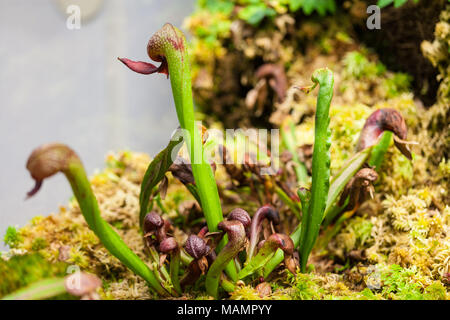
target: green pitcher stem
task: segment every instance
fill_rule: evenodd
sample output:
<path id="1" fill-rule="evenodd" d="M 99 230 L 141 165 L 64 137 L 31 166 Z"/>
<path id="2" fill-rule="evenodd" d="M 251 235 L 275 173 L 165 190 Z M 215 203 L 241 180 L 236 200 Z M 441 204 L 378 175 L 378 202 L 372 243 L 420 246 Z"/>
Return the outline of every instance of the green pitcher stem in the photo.
<path id="1" fill-rule="evenodd" d="M 28 193 L 28 198 L 37 193 L 43 182 L 47 178 L 55 174 L 60 172 L 64 173 L 70 184 L 80 207 L 82 213 L 89 227 L 97 236 L 108 251 L 122 262 L 127 267 L 147 281 L 152 289 L 161 295 L 165 296 L 169 294 L 161 285 L 158 281 L 155 272 L 146 265 L 124 242 L 114 230 L 101 216 L 97 200 L 92 190 L 84 168 L 79 158 L 73 150 L 64 144 L 55 143 L 40 146 L 33 151 L 29 157 L 27 163 L 27 168 L 36 183 L 35 187 Z"/>
<path id="2" fill-rule="evenodd" d="M 82 213 L 88 225 L 94 232 L 108 251 L 117 258 L 135 273 L 145 279 L 155 291 L 164 296 L 168 294 L 158 281 L 153 271 L 133 252 L 127 246 L 116 232 L 111 227 L 108 223 L 101 218 L 100 212 L 97 201 L 93 193 L 88 179 L 80 160 L 75 160 L 70 162 L 68 169 L 64 173 L 69 181 L 75 196 L 79 204 Z"/>
<path id="3" fill-rule="evenodd" d="M 217 256 L 215 260 L 210 267 L 206 276 L 205 285 L 207 293 L 215 298 L 218 298 L 218 290 L 219 282 L 222 272 L 229 263 L 233 261 L 233 260 L 244 247 L 246 242 L 246 235 L 244 227 L 241 222 L 224 220 L 219 224 L 219 228 L 227 233 L 229 241 Z"/>
<path id="4" fill-rule="evenodd" d="M 172 254 L 171 253 L 170 270 L 170 275 L 171 281 L 176 291 L 181 294 L 182 292 L 180 284 L 179 274 L 179 270 L 181 259 L 181 254 L 179 248 L 177 251 Z"/>
<path id="5" fill-rule="evenodd" d="M 155 34 L 154 39 L 155 46 L 159 45 L 160 48 L 154 50 L 156 54 L 162 55 L 166 58 L 170 75 L 171 86 L 179 122 L 182 128 L 188 132 L 189 136 L 186 142 L 188 148 L 191 161 L 193 175 L 195 180 L 203 212 L 205 216 L 209 231 L 213 232 L 217 231 L 217 226 L 223 219 L 221 204 L 215 179 L 211 166 L 203 156 L 203 151 L 202 138 L 195 120 L 191 83 L 191 77 L 190 64 L 185 37 L 181 31 L 170 24 L 165 24 L 162 29 Z M 232 261 L 226 268 L 227 273 L 232 279 L 236 279 L 237 271 Z M 222 249 L 226 243 L 225 237 L 218 246 L 218 251 Z"/>
<path id="6" fill-rule="evenodd" d="M 333 73 L 327 68 L 315 70 L 312 77 L 314 84 L 310 89 L 318 85 L 320 86 L 316 104 L 315 127 L 315 135 L 312 165 L 312 177 L 311 196 L 307 213 L 303 212 L 302 227 L 300 239 L 300 257 L 301 271 L 305 273 L 308 258 L 311 252 L 318 235 L 324 212 L 326 205 L 330 181 L 330 156 L 331 134 L 329 126 L 330 119 L 329 112 L 331 101 L 333 94 Z"/>

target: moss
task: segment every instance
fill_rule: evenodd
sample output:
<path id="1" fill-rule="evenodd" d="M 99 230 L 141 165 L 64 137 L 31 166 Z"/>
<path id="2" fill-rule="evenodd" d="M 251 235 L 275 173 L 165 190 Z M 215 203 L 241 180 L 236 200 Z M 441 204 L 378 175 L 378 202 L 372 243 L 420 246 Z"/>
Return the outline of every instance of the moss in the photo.
<path id="1" fill-rule="evenodd" d="M 230 298 L 232 300 L 261 300 L 261 298 L 257 290 L 251 286 L 245 285 L 241 286 L 238 286 L 235 291 L 231 293 Z"/>
<path id="2" fill-rule="evenodd" d="M 382 291 L 382 295 L 388 298 L 396 300 L 422 300 L 423 296 L 420 284 L 414 281 L 414 277 L 417 271 L 413 268 L 409 269 L 405 269 L 395 264 L 390 266 L 385 270 L 381 272 L 381 279 L 383 283 Z"/>
<path id="3" fill-rule="evenodd" d="M 66 272 L 67 264 L 61 262 L 51 263 L 44 258 L 40 253 L 33 253 L 32 254 L 18 255 L 14 256 L 7 260 L 0 259 L 0 273 L 2 276 L 0 283 L 0 298 L 23 287 L 45 278 L 60 276 L 65 276 Z"/>
<path id="4" fill-rule="evenodd" d="M 424 299 L 427 300 L 446 300 L 447 298 L 447 293 L 445 288 L 443 284 L 439 281 L 434 281 L 431 285 L 426 288 L 425 287 L 424 295 Z"/>
<path id="5" fill-rule="evenodd" d="M 298 273 L 296 276 L 291 278 L 291 284 L 293 285 L 294 289 L 291 295 L 293 299 L 298 300 L 318 300 L 322 298 L 325 293 L 325 290 L 319 286 L 317 282 L 313 281 L 313 278 L 308 274 L 304 274 Z"/>
<path id="6" fill-rule="evenodd" d="M 343 61 L 344 71 L 347 75 L 352 77 L 358 80 L 365 78 L 380 76 L 384 74 L 386 70 L 385 66 L 381 63 L 377 63 L 370 61 L 364 53 L 359 51 L 351 51 L 346 54 Z"/>
<path id="7" fill-rule="evenodd" d="M 90 261 L 88 257 L 85 252 L 81 250 L 79 246 L 75 247 L 72 247 L 70 250 L 69 257 L 67 261 L 68 262 L 75 265 L 79 266 L 79 267 L 84 269 L 89 267 L 90 263 Z"/>
<path id="8" fill-rule="evenodd" d="M 450 161 L 443 158 L 439 165 L 439 169 L 440 173 L 443 177 L 450 176 Z"/>
<path id="9" fill-rule="evenodd" d="M 382 86 L 384 86 L 386 91 L 386 96 L 389 98 L 393 98 L 399 96 L 401 93 L 406 92 L 410 89 L 411 85 L 412 78 L 410 75 L 403 73 L 396 73 L 384 80 Z"/>
<path id="10" fill-rule="evenodd" d="M 449 66 L 450 56 L 450 5 L 447 5 L 446 9 L 441 12 L 440 19 L 435 28 L 435 38 L 432 42 L 428 41 L 423 41 L 421 45 L 422 52 L 439 71 L 438 81 L 440 81 L 440 85 L 438 91 L 438 103 L 448 107 L 450 104 L 450 70 Z"/>
<path id="11" fill-rule="evenodd" d="M 11 226 L 9 226 L 6 231 L 6 233 L 4 237 L 4 241 L 5 245 L 9 246 L 10 248 L 14 248 L 18 246 L 23 240 L 21 236 L 15 227 Z"/>
<path id="12" fill-rule="evenodd" d="M 371 237 L 371 235 L 373 224 L 367 219 L 361 217 L 357 217 L 350 220 L 339 234 L 335 238 L 338 247 L 342 247 L 344 249 L 344 253 L 347 253 L 353 250 L 362 249 L 367 245 L 367 243 Z"/>
<path id="13" fill-rule="evenodd" d="M 42 249 L 45 249 L 48 245 L 46 239 L 39 237 L 37 238 L 35 238 L 32 243 L 31 248 L 34 251 L 38 251 Z"/>

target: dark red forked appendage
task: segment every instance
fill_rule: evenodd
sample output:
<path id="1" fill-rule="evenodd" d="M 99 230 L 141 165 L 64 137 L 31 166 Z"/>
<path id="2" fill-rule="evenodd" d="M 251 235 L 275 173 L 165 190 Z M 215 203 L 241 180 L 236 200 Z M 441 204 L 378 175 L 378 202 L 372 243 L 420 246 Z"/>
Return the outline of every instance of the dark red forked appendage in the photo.
<path id="1" fill-rule="evenodd" d="M 131 70 L 137 73 L 147 75 L 155 73 L 162 73 L 166 75 L 168 78 L 169 74 L 168 65 L 165 59 L 163 59 L 160 66 L 158 67 L 150 63 L 139 61 L 135 61 L 125 58 L 118 58 L 118 60 L 122 62 L 125 65 Z"/>
<path id="2" fill-rule="evenodd" d="M 35 195 L 40 189 L 42 185 L 42 180 L 35 180 L 35 185 L 32 190 L 31 190 L 28 192 L 27 193 L 26 199 L 28 199 Z"/>

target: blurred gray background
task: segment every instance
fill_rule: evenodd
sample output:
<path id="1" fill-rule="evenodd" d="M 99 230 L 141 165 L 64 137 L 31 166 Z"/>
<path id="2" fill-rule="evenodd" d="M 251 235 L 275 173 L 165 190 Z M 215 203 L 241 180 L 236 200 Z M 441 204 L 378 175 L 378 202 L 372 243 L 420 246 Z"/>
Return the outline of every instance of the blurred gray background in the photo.
<path id="1" fill-rule="evenodd" d="M 0 171 L 0 249 L 5 249 L 3 237 L 8 226 L 23 226 L 31 217 L 56 212 L 59 205 L 65 205 L 72 193 L 63 175 L 58 175 L 46 180 L 42 189 L 34 198 L 24 201 L 26 192 L 33 187 L 33 182 L 25 168 L 26 160 L 32 149 L 44 143 L 57 141 L 65 143 L 74 148 L 81 157 L 89 174 L 103 167 L 104 157 L 108 151 L 126 149 L 146 152 L 153 155 L 165 146 L 172 132 L 178 125 L 169 82 L 164 75 L 143 76 L 130 71 L 117 60 L 118 56 L 139 60 L 150 61 L 146 54 L 146 44 L 151 35 L 167 21 L 181 28 L 183 18 L 193 12 L 195 0 L 103 0 L 0 0 L 0 7 Z M 66 13 L 66 6 L 77 3 L 81 9 L 81 29 L 69 30 L 65 24 L 70 14 Z"/>

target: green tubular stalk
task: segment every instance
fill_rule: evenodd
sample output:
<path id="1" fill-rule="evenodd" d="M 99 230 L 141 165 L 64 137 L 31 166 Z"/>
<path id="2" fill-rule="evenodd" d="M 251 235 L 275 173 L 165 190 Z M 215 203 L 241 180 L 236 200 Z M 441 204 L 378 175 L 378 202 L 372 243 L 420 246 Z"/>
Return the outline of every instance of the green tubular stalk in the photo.
<path id="1" fill-rule="evenodd" d="M 229 281 L 224 278 L 223 277 L 220 281 L 221 285 L 222 288 L 227 292 L 231 293 L 235 291 L 235 287 L 234 283 L 233 283 Z"/>
<path id="2" fill-rule="evenodd" d="M 258 252 L 250 261 L 245 267 L 245 268 L 240 271 L 238 275 L 239 279 L 243 279 L 248 276 L 256 272 L 262 268 L 272 259 L 275 254 L 277 250 L 277 247 L 273 248 L 264 248 L 264 245 Z M 284 260 L 284 254 L 282 250 L 280 249 L 283 254 L 282 256 Z"/>
<path id="3" fill-rule="evenodd" d="M 252 274 L 263 268 L 274 255 L 279 248 L 282 252 L 284 251 L 280 249 L 283 241 L 278 234 L 272 234 L 264 243 L 262 247 L 259 249 L 257 254 L 253 257 L 250 260 L 244 268 L 240 271 L 238 275 L 239 279 L 243 279 Z"/>
<path id="4" fill-rule="evenodd" d="M 186 266 L 190 264 L 193 260 L 193 258 L 189 255 L 186 253 L 184 249 L 180 249 L 180 262 L 184 265 Z"/>
<path id="5" fill-rule="evenodd" d="M 337 207 L 336 201 L 339 196 L 346 185 L 350 180 L 362 167 L 369 157 L 372 150 L 372 146 L 359 152 L 349 159 L 337 174 L 333 178 L 329 190 L 323 219 L 324 219 L 323 223 L 326 227 L 340 211 Z"/>
<path id="6" fill-rule="evenodd" d="M 279 248 L 275 253 L 273 257 L 265 264 L 263 271 L 263 275 L 266 279 L 272 271 L 284 260 L 284 252 Z M 302 212 L 307 212 L 308 210 L 310 198 L 310 191 L 304 188 L 300 188 L 297 193 L 300 199 L 300 201 Z M 300 241 L 301 229 L 302 223 L 300 222 L 294 231 L 291 233 L 290 237 L 293 241 L 294 249 L 298 248 Z"/>
<path id="7" fill-rule="evenodd" d="M 139 220 L 141 228 L 146 214 L 151 210 L 150 206 L 153 206 L 153 201 L 150 202 L 150 197 L 156 186 L 165 176 L 165 174 L 173 162 L 171 156 L 172 154 L 177 153 L 182 146 L 182 137 L 175 140 L 171 140 L 166 148 L 159 153 L 155 157 L 149 165 L 144 176 L 141 186 L 140 196 L 139 197 L 140 207 Z"/>
<path id="8" fill-rule="evenodd" d="M 70 184 L 80 207 L 82 213 L 89 227 L 97 236 L 108 251 L 130 269 L 138 275 L 145 279 L 155 291 L 165 296 L 169 293 L 159 283 L 155 274 L 123 241 L 107 222 L 102 219 L 100 213 L 98 203 L 92 190 L 84 168 L 79 158 L 73 150 L 62 144 L 49 144 L 40 147 L 31 154 L 27 164 L 27 168 L 30 172 L 32 177 L 36 180 L 36 187 L 28 193 L 28 197 L 34 195 L 38 190 L 44 179 L 58 172 L 63 172 Z"/>
<path id="9" fill-rule="evenodd" d="M 282 249 L 277 249 L 277 250 L 273 256 L 265 265 L 263 269 L 263 275 L 266 280 L 269 275 L 284 259 L 284 253 Z M 301 222 L 291 234 L 290 237 L 292 240 L 294 244 L 294 248 L 297 249 L 299 245 L 300 241 L 301 227 Z"/>
<path id="10" fill-rule="evenodd" d="M 363 164 L 367 161 L 370 166 L 374 166 L 378 172 L 379 170 L 392 139 L 393 133 L 389 131 L 385 131 L 376 145 L 367 148 L 354 155 L 333 178 L 330 188 L 326 208 L 324 214 L 323 226 L 327 227 L 342 210 L 346 206 L 339 207 L 336 202 L 337 198 L 351 178 L 362 168 Z"/>
<path id="11" fill-rule="evenodd" d="M 191 78 L 190 65 L 185 37 L 182 32 L 170 24 L 165 24 L 151 39 L 149 45 L 149 52 L 151 57 L 162 56 L 166 58 L 170 75 L 171 86 L 176 108 L 178 119 L 182 128 L 188 132 L 190 138 L 185 142 L 187 143 L 192 165 L 192 169 L 202 206 L 208 225 L 208 229 L 212 232 L 217 231 L 217 226 L 223 219 L 221 206 L 216 183 L 214 177 L 210 164 L 203 157 L 203 152 L 202 141 L 199 130 L 195 122 L 193 101 L 191 85 Z"/>
<path id="12" fill-rule="evenodd" d="M 216 183 L 212 169 L 210 165 L 203 156 L 203 150 L 202 139 L 198 128 L 195 122 L 193 101 L 191 83 L 190 63 L 187 48 L 186 40 L 182 32 L 171 24 L 167 23 L 153 35 L 148 44 L 147 49 L 149 57 L 153 60 L 161 62 L 161 66 L 158 68 L 150 64 L 142 62 L 133 62 L 127 59 L 119 59 L 132 70 L 140 73 L 149 74 L 157 72 L 170 74 L 170 79 L 177 115 L 180 125 L 188 134 L 186 143 L 188 148 L 191 161 L 193 175 L 195 180 L 200 201 L 207 223 L 210 232 L 215 232 L 219 223 L 223 220 L 223 217 L 220 200 Z M 231 278 L 236 278 L 236 268 L 232 262 L 227 268 L 227 272 Z M 219 251 L 225 245 L 226 237 L 217 248 Z"/>
<path id="13" fill-rule="evenodd" d="M 65 286 L 65 278 L 54 278 L 50 279 L 45 279 L 37 282 L 17 291 L 13 293 L 3 297 L 2 300 L 41 300 L 50 298 L 67 292 Z"/>
<path id="14" fill-rule="evenodd" d="M 329 114 L 330 105 L 333 94 L 333 74 L 329 69 L 325 68 L 316 70 L 312 77 L 312 81 L 320 86 L 317 102 L 315 121 L 315 137 L 312 168 L 312 177 L 311 198 L 309 205 L 308 212 L 302 216 L 302 227 L 300 239 L 301 244 L 300 249 L 301 271 L 305 272 L 309 255 L 317 238 L 325 210 L 330 182 L 330 154 L 331 134 L 329 126 L 330 119 Z"/>
<path id="15" fill-rule="evenodd" d="M 290 118 L 287 118 L 287 123 L 283 126 L 281 131 L 282 141 L 286 148 L 292 155 L 292 159 L 295 164 L 295 170 L 298 182 L 302 185 L 308 181 L 308 175 L 306 167 L 304 163 L 299 160 L 296 148 L 295 137 L 295 127 Z"/>
<path id="16" fill-rule="evenodd" d="M 328 227 L 324 230 L 322 239 L 319 240 L 317 246 L 320 250 L 325 250 L 330 240 L 338 233 L 342 226 L 342 223 L 350 216 L 346 213 L 343 213 L 337 220 L 333 225 L 326 226 Z M 342 209 L 338 212 L 341 213 Z"/>
<path id="17" fill-rule="evenodd" d="M 325 213 L 323 224 L 324 227 L 329 226 L 332 221 L 334 221 L 335 217 L 339 215 L 347 205 L 349 200 L 347 198 L 342 206 L 339 206 L 335 201 L 340 193 L 351 178 L 353 176 L 361 169 L 366 160 L 370 167 L 375 167 L 376 172 L 379 172 L 386 153 L 391 143 L 393 135 L 392 131 L 385 131 L 380 138 L 377 144 L 371 147 L 369 147 L 356 154 L 348 166 L 344 167 L 339 176 L 335 179 L 333 179 L 332 187 L 330 187 L 330 192 L 335 189 L 334 198 L 330 196 Z M 326 245 L 332 237 L 338 233 L 344 220 L 347 218 L 345 214 L 336 221 L 336 222 L 332 229 L 328 230 L 326 235 L 322 242 L 322 247 Z"/>
<path id="18" fill-rule="evenodd" d="M 89 226 L 99 238 L 102 243 L 109 252 L 117 258 L 135 273 L 142 277 L 152 286 L 154 290 L 163 295 L 167 295 L 167 292 L 156 279 L 154 272 L 126 245 L 120 237 L 111 227 L 108 223 L 101 218 L 100 212 L 97 201 L 93 193 L 81 162 L 75 161 L 69 167 L 69 171 L 65 173 L 70 183 L 81 210 Z"/>
<path id="19" fill-rule="evenodd" d="M 301 219 L 301 215 L 299 210 L 298 203 L 292 200 L 280 187 L 276 186 L 275 186 L 274 190 L 280 198 L 291 210 L 300 221 Z"/>
<path id="20" fill-rule="evenodd" d="M 368 164 L 371 166 L 375 167 L 376 172 L 377 171 L 378 173 L 380 169 L 386 153 L 390 145 L 392 140 L 393 134 L 391 131 L 385 131 L 377 144 L 373 147 L 369 160 Z"/>
<path id="21" fill-rule="evenodd" d="M 180 250 L 177 250 L 176 252 L 171 255 L 170 268 L 170 275 L 171 281 L 176 291 L 181 294 L 182 292 L 180 284 L 179 275 L 179 268 L 181 260 L 180 254 L 181 256 Z"/>
<path id="22" fill-rule="evenodd" d="M 36 282 L 18 290 L 4 297 L 0 300 L 41 300 L 55 297 L 62 294 L 66 293 L 72 296 L 81 297 L 87 297 L 96 292 L 96 290 L 102 286 L 102 281 L 96 276 L 92 274 L 81 272 L 76 272 L 63 278 L 61 277 L 48 278 Z"/>
<path id="23" fill-rule="evenodd" d="M 206 276 L 205 283 L 207 293 L 217 299 L 218 295 L 218 287 L 222 272 L 229 262 L 233 260 L 244 247 L 246 242 L 246 235 L 244 227 L 242 223 L 234 220 L 230 221 L 226 220 L 219 223 L 219 228 L 227 233 L 229 241 L 217 256 L 215 260 L 210 267 Z"/>
<path id="24" fill-rule="evenodd" d="M 157 55 L 162 53 L 166 57 L 170 74 L 170 80 L 178 118 L 182 128 L 188 131 L 190 139 L 186 141 L 190 155 L 193 174 L 196 184 L 198 195 L 207 223 L 210 232 L 215 232 L 219 223 L 223 220 L 222 210 L 216 182 L 214 176 L 211 166 L 203 156 L 203 152 L 202 139 L 198 128 L 195 121 L 191 82 L 190 64 L 185 37 L 181 31 L 170 24 L 165 24 L 159 32 L 163 35 L 159 37 L 162 40 L 161 53 L 155 52 Z M 227 267 L 227 272 L 232 279 L 236 279 L 237 270 L 232 262 Z M 217 246 L 219 250 L 225 246 L 226 239 Z M 171 41 L 176 41 L 177 45 Z"/>

